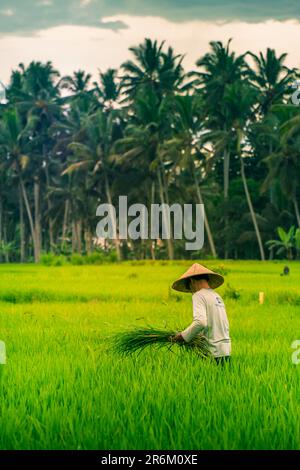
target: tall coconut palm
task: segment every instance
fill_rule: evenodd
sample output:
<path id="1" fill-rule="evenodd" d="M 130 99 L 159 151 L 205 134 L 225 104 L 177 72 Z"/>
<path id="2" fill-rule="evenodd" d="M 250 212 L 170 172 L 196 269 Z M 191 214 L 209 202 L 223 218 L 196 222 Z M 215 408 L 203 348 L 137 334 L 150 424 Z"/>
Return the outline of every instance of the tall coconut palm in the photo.
<path id="1" fill-rule="evenodd" d="M 259 92 L 259 99 L 258 101 L 260 113 L 264 116 L 268 113 L 273 105 L 282 103 L 291 93 L 291 87 L 296 77 L 296 70 L 287 67 L 284 63 L 288 54 L 285 53 L 277 56 L 274 49 L 267 48 L 265 56 L 261 51 L 258 56 L 250 52 L 247 53 L 254 60 L 254 69 L 249 69 L 249 76 L 252 82 L 256 87 Z"/>
<path id="2" fill-rule="evenodd" d="M 288 199 L 292 201 L 294 208 L 298 227 L 300 227 L 300 214 L 298 198 L 299 196 L 299 186 L 298 182 L 300 177 L 300 154 L 299 150 L 300 138 L 300 134 L 294 136 L 293 133 L 287 132 L 285 127 L 282 136 L 280 149 L 274 153 L 265 158 L 265 161 L 268 167 L 269 171 L 262 188 L 264 190 L 268 188 L 273 181 L 277 179 L 280 185 L 282 191 Z"/>
<path id="3" fill-rule="evenodd" d="M 58 84 L 54 81 L 59 77 L 59 73 L 53 67 L 51 61 L 44 64 L 37 62 L 31 62 L 27 68 L 22 64 L 19 65 L 19 69 L 14 73 L 12 82 L 10 88 L 10 93 L 15 104 L 22 119 L 27 121 L 27 130 L 30 134 L 31 146 L 30 161 L 31 159 L 31 169 L 33 173 L 34 199 L 34 225 L 36 234 L 35 236 L 37 247 L 38 259 L 39 259 L 42 246 L 42 205 L 43 179 L 45 179 L 46 193 L 46 198 L 48 209 L 48 213 L 51 213 L 52 203 L 49 194 L 49 189 L 51 174 L 49 170 L 51 163 L 51 150 L 53 146 L 49 134 L 49 129 L 54 122 L 59 119 L 62 113 L 59 89 Z M 50 246 L 54 245 L 53 220 L 49 216 L 49 230 Z M 20 86 L 19 90 L 16 85 Z"/>
<path id="4" fill-rule="evenodd" d="M 227 88 L 224 98 L 226 104 L 230 110 L 232 123 L 232 127 L 223 137 L 223 141 L 225 142 L 230 139 L 235 143 L 235 148 L 236 154 L 239 158 L 240 162 L 240 171 L 246 198 L 255 232 L 260 252 L 261 260 L 265 261 L 265 254 L 257 219 L 247 181 L 245 170 L 245 162 L 247 143 L 247 130 L 252 116 L 253 118 L 253 107 L 256 101 L 256 91 L 247 83 L 241 81 L 235 83 Z"/>
<path id="5" fill-rule="evenodd" d="M 121 93 L 121 86 L 120 82 L 117 77 L 117 69 L 109 69 L 105 72 L 99 72 L 99 83 L 94 81 L 94 90 L 100 101 L 101 105 L 104 109 L 108 110 L 120 107 L 119 104 Z"/>
<path id="6" fill-rule="evenodd" d="M 199 100 L 197 96 L 192 96 L 186 95 L 182 96 L 178 95 L 170 100 L 170 113 L 173 119 L 174 136 L 169 140 L 165 141 L 163 147 L 167 155 L 171 155 L 175 153 L 175 168 L 187 168 L 192 174 L 199 204 L 204 204 L 204 201 L 201 188 L 196 161 L 196 157 L 201 149 L 199 139 L 199 134 L 203 128 L 203 122 L 201 113 L 202 109 L 199 105 Z M 210 248 L 213 256 L 217 258 L 217 254 L 206 210 L 204 222 Z"/>
<path id="7" fill-rule="evenodd" d="M 182 87 L 185 77 L 184 71 L 182 65 L 183 55 L 175 55 L 171 46 L 164 52 L 164 41 L 158 44 L 157 40 L 153 41 L 150 39 L 146 38 L 143 43 L 136 47 L 132 47 L 129 49 L 134 56 L 134 60 L 125 61 L 122 66 L 123 74 L 121 75 L 122 87 L 127 98 L 133 99 L 141 89 L 150 90 L 156 94 L 158 100 L 160 101 L 168 94 L 173 94 Z"/>
<path id="8" fill-rule="evenodd" d="M 69 75 L 65 76 L 60 80 L 59 85 L 62 89 L 66 89 L 72 93 L 72 94 L 77 96 L 81 93 L 85 93 L 88 91 L 92 76 L 88 73 L 82 70 L 77 70 L 79 71 L 75 71 L 73 75 Z"/>
<path id="9" fill-rule="evenodd" d="M 165 111 L 165 101 L 159 102 L 156 96 L 155 92 L 149 90 L 148 94 L 140 93 L 136 96 L 133 109 L 134 113 L 133 118 L 126 129 L 124 137 L 116 142 L 115 148 L 115 152 L 118 163 L 125 165 L 136 165 L 148 168 L 149 174 L 153 184 L 156 180 L 161 204 L 169 204 L 169 198 L 168 183 L 165 173 L 165 165 L 162 148 L 165 136 L 164 134 L 167 121 L 167 115 Z M 167 242 L 168 253 L 169 259 L 173 259 L 174 255 L 173 239 L 168 237 Z M 166 214 L 164 210 L 163 215 L 165 223 L 167 226 Z"/>
<path id="10" fill-rule="evenodd" d="M 37 239 L 37 233 L 35 229 L 33 215 L 30 203 L 30 200 L 24 179 L 26 170 L 30 161 L 29 153 L 31 144 L 28 138 L 28 132 L 16 110 L 11 109 L 5 112 L 0 122 L 0 148 L 3 156 L 2 163 L 6 169 L 10 169 L 15 173 L 18 183 L 20 198 L 20 226 L 22 231 L 23 224 L 22 215 L 23 217 L 22 200 L 25 206 L 29 224 L 34 250 L 34 258 L 37 263 L 39 260 L 39 243 Z M 23 238 L 20 244 L 24 244 Z"/>
<path id="11" fill-rule="evenodd" d="M 61 176 L 62 173 L 70 159 L 74 162 L 74 157 L 69 145 L 73 142 L 82 142 L 86 137 L 86 129 L 92 108 L 88 104 L 84 106 L 75 98 L 70 104 L 67 113 L 64 113 L 61 119 L 55 121 L 50 128 L 49 132 L 54 143 L 52 150 L 52 161 L 56 166 L 52 168 L 53 182 L 49 190 L 49 196 L 53 199 L 52 210 L 55 214 L 61 213 L 60 223 L 57 223 L 58 228 L 56 233 L 60 234 L 60 243 L 61 249 L 65 249 L 67 239 L 68 227 L 72 226 L 75 231 L 76 221 L 72 220 L 79 212 L 80 200 L 76 195 L 76 185 L 81 185 L 82 182 L 78 175 L 71 175 Z M 84 199 L 87 199 L 89 193 L 87 193 Z M 75 248 L 78 251 L 79 242 Z"/>
<path id="12" fill-rule="evenodd" d="M 110 178 L 111 172 L 109 158 L 114 142 L 118 133 L 116 129 L 119 125 L 118 120 L 118 111 L 112 110 L 109 112 L 98 110 L 95 114 L 90 116 L 86 121 L 82 136 L 82 141 L 73 141 L 68 145 L 73 154 L 74 158 L 68 162 L 67 167 L 62 174 L 70 174 L 75 171 L 88 170 L 93 173 L 98 180 L 98 185 L 102 184 L 104 185 L 106 197 L 109 204 L 113 203 Z M 121 253 L 119 239 L 115 239 L 115 245 L 119 261 L 121 258 Z"/>
<path id="13" fill-rule="evenodd" d="M 214 41 L 210 42 L 211 50 L 198 60 L 196 63 L 200 70 L 189 75 L 195 76 L 194 85 L 199 87 L 204 97 L 204 102 L 208 119 L 207 126 L 213 131 L 222 132 L 226 134 L 231 128 L 232 123 L 230 110 L 224 98 L 227 88 L 248 75 L 248 68 L 244 55 L 237 56 L 230 48 L 231 38 L 226 45 L 219 41 Z M 222 153 L 223 165 L 223 190 L 225 211 L 227 212 L 229 194 L 230 160 L 231 153 L 230 140 L 223 147 Z M 228 241 L 226 235 L 225 246 L 225 258 L 228 254 Z M 225 215 L 225 224 L 227 228 L 229 222 L 227 213 Z"/>
<path id="14" fill-rule="evenodd" d="M 90 113 L 94 112 L 99 106 L 97 98 L 95 95 L 95 86 L 91 83 L 92 75 L 82 70 L 78 70 L 73 73 L 73 75 L 69 75 L 62 77 L 58 83 L 58 87 L 62 92 L 64 96 L 61 100 L 62 103 L 64 103 L 72 108 L 75 108 L 79 110 L 83 113 Z"/>

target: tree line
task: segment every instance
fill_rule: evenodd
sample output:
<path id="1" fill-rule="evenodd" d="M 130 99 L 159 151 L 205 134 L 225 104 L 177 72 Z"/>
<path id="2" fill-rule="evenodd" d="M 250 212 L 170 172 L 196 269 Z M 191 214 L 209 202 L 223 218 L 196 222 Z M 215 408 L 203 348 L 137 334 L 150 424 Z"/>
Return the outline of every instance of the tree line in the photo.
<path id="1" fill-rule="evenodd" d="M 51 63 L 32 62 L 27 66 L 20 64 L 11 74 L 5 100 L 0 107 L 0 261 L 40 261 L 41 253 L 68 254 L 88 254 L 94 251 L 115 251 L 117 259 L 208 257 L 265 259 L 276 256 L 276 243 L 267 242 L 277 236 L 278 227 L 286 233 L 296 234 L 300 223 L 299 196 L 300 164 L 300 108 L 290 101 L 298 71 L 285 66 L 286 54 L 277 55 L 275 50 L 269 48 L 257 55 L 249 52 L 238 56 L 232 49 L 232 43 L 211 42 L 209 51 L 199 58 L 191 72 L 183 68 L 183 55 L 177 54 L 163 42 L 147 39 L 139 45 L 130 49 L 131 58 L 118 68 L 100 72 L 96 82 L 86 71 L 78 70 L 71 76 L 61 76 Z M 101 201 L 117 205 L 119 195 L 127 195 L 129 204 L 139 202 L 145 204 L 200 203 L 205 205 L 205 244 L 201 252 L 186 252 L 182 240 L 115 240 L 99 246 L 95 238 L 96 208 Z M 296 249 L 290 239 L 289 257 L 296 256 Z"/>

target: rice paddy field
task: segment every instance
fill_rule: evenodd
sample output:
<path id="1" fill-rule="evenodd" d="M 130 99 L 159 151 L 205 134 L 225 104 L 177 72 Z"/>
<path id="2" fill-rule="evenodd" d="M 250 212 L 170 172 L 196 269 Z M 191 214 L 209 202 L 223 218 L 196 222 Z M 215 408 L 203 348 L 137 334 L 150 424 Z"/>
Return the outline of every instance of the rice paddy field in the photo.
<path id="1" fill-rule="evenodd" d="M 112 336 L 130 328 L 151 326 L 159 328 L 184 329 L 192 320 L 191 296 L 170 291 L 169 285 L 190 266 L 189 262 L 158 262 L 130 262 L 93 266 L 72 266 L 52 267 L 28 265 L 0 265 L 0 339 L 6 343 L 7 365 L 0 365 L 0 421 L 1 425 L 0 444 L 1 449 L 207 449 L 300 449 L 300 366 L 293 364 L 291 343 L 300 338 L 300 262 L 290 263 L 290 275 L 282 278 L 283 262 L 264 262 L 216 261 L 204 263 L 213 269 L 221 269 L 227 282 L 217 291 L 224 297 L 231 327 L 232 347 L 232 364 L 223 368 L 176 347 L 171 350 L 149 349 L 138 355 L 123 358 L 112 350 Z M 260 290 L 265 293 L 265 304 L 259 305 L 258 299 Z"/>

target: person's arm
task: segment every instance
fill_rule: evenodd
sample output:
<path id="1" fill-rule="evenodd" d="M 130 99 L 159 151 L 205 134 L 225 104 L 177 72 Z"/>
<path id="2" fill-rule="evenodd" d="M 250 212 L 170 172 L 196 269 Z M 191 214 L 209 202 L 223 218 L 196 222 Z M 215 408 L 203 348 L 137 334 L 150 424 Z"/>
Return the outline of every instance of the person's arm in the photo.
<path id="1" fill-rule="evenodd" d="M 207 327 L 206 304 L 204 298 L 200 296 L 195 296 L 197 297 L 193 297 L 193 321 L 190 326 L 186 328 L 183 332 L 182 332 L 175 336 L 178 337 L 177 341 L 182 341 L 189 342 L 200 332 Z"/>

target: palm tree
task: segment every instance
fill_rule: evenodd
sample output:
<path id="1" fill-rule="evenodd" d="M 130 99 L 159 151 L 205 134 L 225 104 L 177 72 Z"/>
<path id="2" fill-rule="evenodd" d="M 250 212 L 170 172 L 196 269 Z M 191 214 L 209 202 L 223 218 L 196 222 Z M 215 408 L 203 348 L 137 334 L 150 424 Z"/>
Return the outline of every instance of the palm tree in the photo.
<path id="1" fill-rule="evenodd" d="M 127 98 L 132 100 L 142 88 L 144 91 L 151 90 L 156 96 L 160 102 L 167 94 L 173 94 L 182 88 L 185 77 L 182 65 L 183 55 L 175 55 L 173 50 L 170 46 L 165 53 L 164 48 L 164 41 L 159 44 L 156 41 L 146 38 L 143 43 L 136 47 L 131 47 L 129 50 L 133 53 L 135 61 L 130 60 L 122 64 L 123 75 L 121 76 L 122 84 L 122 88 Z"/>
<path id="2" fill-rule="evenodd" d="M 94 91 L 98 97 L 101 105 L 105 110 L 109 110 L 120 107 L 119 103 L 121 94 L 121 85 L 118 81 L 117 76 L 117 70 L 113 69 L 108 69 L 105 73 L 99 72 L 99 83 L 94 82 Z"/>
<path id="3" fill-rule="evenodd" d="M 169 156 L 175 153 L 176 160 L 174 165 L 174 169 L 187 167 L 193 176 L 197 196 L 199 204 L 204 204 L 198 173 L 199 168 L 196 163 L 196 157 L 202 152 L 199 148 L 199 134 L 203 127 L 202 114 L 201 116 L 202 107 L 199 106 L 199 100 L 197 96 L 184 95 L 184 96 L 177 95 L 170 100 L 170 109 L 169 111 L 173 118 L 174 126 L 172 126 L 174 130 L 174 137 L 166 141 L 163 146 L 165 150 L 166 155 Z M 204 223 L 212 255 L 216 258 L 217 254 L 213 237 L 207 215 L 205 212 Z"/>
<path id="4" fill-rule="evenodd" d="M 277 153 L 273 153 L 264 159 L 269 168 L 269 172 L 262 187 L 263 191 L 269 187 L 274 180 L 278 179 L 282 191 L 293 203 L 298 226 L 300 227 L 300 216 L 299 205 L 297 197 L 298 191 L 298 183 L 300 175 L 300 158 L 299 151 L 293 146 L 283 146 Z"/>
<path id="5" fill-rule="evenodd" d="M 77 96 L 80 94 L 87 93 L 90 83 L 92 76 L 88 73 L 82 70 L 79 70 L 74 72 L 73 76 L 65 76 L 60 80 L 59 85 L 62 89 L 66 89 L 71 92 L 73 96 Z"/>
<path id="6" fill-rule="evenodd" d="M 211 227 L 219 227 L 219 240 L 224 239 L 224 256 L 238 256 L 238 248 L 230 249 L 230 239 L 240 245 L 257 240 L 260 256 L 264 259 L 263 239 L 269 240 L 278 225 L 283 227 L 300 226 L 299 190 L 300 166 L 300 107 L 286 104 L 297 71 L 286 66 L 286 54 L 277 54 L 271 48 L 260 54 L 235 55 L 231 43 L 211 42 L 210 49 L 197 63 L 197 71 L 186 75 L 182 66 L 183 56 L 177 54 L 163 42 L 146 39 L 143 43 L 130 49 L 132 57 L 118 70 L 99 71 L 97 82 L 93 82 L 90 74 L 81 69 L 62 79 L 51 63 L 32 62 L 27 66 L 21 64 L 13 71 L 6 95 L 8 102 L 0 104 L 0 261 L 15 261 L 19 254 L 22 262 L 33 250 L 35 261 L 39 261 L 41 250 L 71 253 L 71 239 L 74 252 L 91 251 L 91 235 L 94 228 L 95 206 L 99 199 L 114 202 L 117 195 L 127 193 L 130 201 L 142 200 L 149 205 L 157 199 L 163 204 L 175 200 L 205 202 L 207 207 L 205 221 L 206 235 L 211 253 L 217 255 Z M 159 253 L 154 251 L 155 244 L 136 241 L 122 247 L 122 256 L 129 248 L 136 255 L 147 256 L 150 247 L 152 257 L 163 255 L 166 248 L 168 258 L 183 255 L 182 246 L 171 238 Z M 256 256 L 256 245 L 246 246 L 243 256 Z M 221 182 L 223 195 L 214 192 Z M 116 250 L 121 258 L 121 247 L 117 239 Z M 241 210 L 247 212 L 240 218 Z M 220 241 L 218 252 L 222 250 Z"/>
<path id="7" fill-rule="evenodd" d="M 29 198 L 24 179 L 25 171 L 28 167 L 30 160 L 29 154 L 30 150 L 30 142 L 28 138 L 28 128 L 23 124 L 21 119 L 16 110 L 7 110 L 2 117 L 0 124 L 0 147 L 2 155 L 2 165 L 8 170 L 12 170 L 15 174 L 18 180 L 20 199 L 20 226 L 23 231 L 23 222 L 22 217 L 23 213 L 22 206 L 23 208 L 22 200 L 25 206 L 32 238 L 34 250 L 34 258 L 37 263 L 39 260 L 39 244 L 37 238 L 37 233 L 34 226 L 34 221 Z M 22 238 L 21 242 L 21 246 L 25 246 Z M 22 262 L 24 256 L 22 252 Z"/>
<path id="8" fill-rule="evenodd" d="M 294 208 L 298 227 L 300 227 L 300 212 L 298 200 L 298 183 L 300 175 L 300 154 L 299 150 L 300 136 L 300 118 L 299 109 L 294 106 L 284 105 L 277 105 L 272 108 L 272 112 L 278 117 L 280 124 L 277 132 L 279 140 L 279 144 L 275 151 L 268 156 L 264 160 L 268 167 L 269 171 L 262 187 L 263 191 L 270 187 L 273 181 L 278 180 L 281 189 L 283 193 L 288 199 L 292 201 Z"/>
<path id="9" fill-rule="evenodd" d="M 261 52 L 257 55 L 250 52 L 247 53 L 254 61 L 255 69 L 249 69 L 249 76 L 251 81 L 256 87 L 259 92 L 259 110 L 262 116 L 267 115 L 273 105 L 282 103 L 287 96 L 291 94 L 291 86 L 296 78 L 295 69 L 291 69 L 284 65 L 287 56 L 286 52 L 277 57 L 274 49 L 267 48 L 265 55 Z"/>
<path id="10" fill-rule="evenodd" d="M 102 197 L 101 188 L 99 184 L 98 170 L 102 169 L 102 176 L 104 180 L 106 191 L 106 199 L 112 202 L 112 193 L 109 172 L 106 168 L 110 167 L 108 160 L 104 168 L 101 154 L 106 147 L 104 153 L 108 159 L 110 145 L 120 134 L 122 123 L 122 114 L 117 111 L 120 91 L 120 87 L 117 83 L 115 70 L 110 69 L 105 73 L 99 73 L 99 83 L 94 82 L 92 90 L 88 91 L 82 85 L 85 101 L 79 100 L 75 88 L 70 98 L 70 107 L 66 118 L 56 123 L 52 128 L 60 135 L 55 148 L 55 152 L 64 154 L 66 159 L 65 169 L 62 173 L 63 178 L 69 177 L 68 182 L 69 192 L 64 192 L 66 196 L 62 228 L 62 244 L 66 237 L 68 215 L 72 217 L 73 249 L 79 251 L 81 244 L 81 234 L 83 227 L 82 221 L 85 220 L 85 239 L 89 240 L 88 244 L 90 250 L 92 227 L 90 227 L 92 216 L 88 217 L 86 212 L 81 213 L 82 202 L 85 198 L 82 192 L 72 199 L 66 194 L 71 194 L 73 185 L 78 185 L 83 188 L 90 187 L 89 191 L 93 191 L 93 187 L 99 186 L 95 190 L 95 194 Z M 118 239 L 115 242 L 119 260 L 122 258 Z M 86 77 L 85 84 L 89 83 L 89 77 Z M 88 201 L 84 204 L 87 208 Z M 76 169 L 76 177 L 73 175 Z M 95 152 L 92 156 L 93 148 Z"/>
<path id="11" fill-rule="evenodd" d="M 10 94 L 21 118 L 27 122 L 27 131 L 30 135 L 31 147 L 30 157 L 31 163 L 31 170 L 34 175 L 33 179 L 34 193 L 34 222 L 37 256 L 37 260 L 39 259 L 42 246 L 42 186 L 43 179 L 45 179 L 46 197 L 49 215 L 52 210 L 52 203 L 49 194 L 49 188 L 51 176 L 49 169 L 51 165 L 51 152 L 53 145 L 49 135 L 49 129 L 55 121 L 60 119 L 62 113 L 59 88 L 55 81 L 59 77 L 59 73 L 53 67 L 51 61 L 44 64 L 37 62 L 31 62 L 27 68 L 22 64 L 19 65 L 19 70 L 13 73 L 13 80 L 10 86 Z M 50 248 L 54 244 L 53 221 L 50 216 L 48 220 L 49 226 L 49 230 Z M 20 88 L 16 88 L 19 84 Z"/>
<path id="12" fill-rule="evenodd" d="M 61 78 L 57 85 L 59 89 L 63 91 L 64 96 L 61 100 L 61 104 L 65 104 L 70 106 L 70 108 L 75 108 L 79 110 L 83 113 L 90 113 L 95 112 L 99 105 L 97 98 L 95 94 L 95 84 L 91 84 L 91 80 L 92 78 L 91 74 L 85 72 L 80 70 L 74 72 L 72 76 L 68 75 Z M 65 89 L 68 92 L 65 96 Z"/>
<path id="13" fill-rule="evenodd" d="M 122 69 L 124 73 L 121 77 L 121 87 L 125 96 L 125 101 L 133 105 L 133 109 L 129 109 L 129 114 L 136 112 L 140 113 L 140 121 L 138 125 L 146 127 L 149 125 L 147 129 L 148 136 L 151 142 L 150 158 L 156 168 L 156 175 L 158 184 L 160 200 L 162 204 L 169 203 L 168 184 L 166 173 L 166 168 L 159 150 L 160 145 L 162 141 L 161 128 L 158 117 L 163 108 L 162 104 L 164 99 L 168 96 L 172 96 L 184 87 L 185 74 L 182 65 L 183 55 L 175 55 L 173 50 L 170 46 L 165 52 L 164 47 L 164 41 L 159 44 L 155 41 L 146 38 L 144 42 L 138 46 L 129 49 L 134 54 L 135 61 L 129 60 L 122 65 Z M 171 239 L 167 239 L 168 254 L 169 258 L 173 260 L 174 254 L 173 243 Z M 154 117 L 154 121 L 149 121 Z M 166 220 L 166 214 L 164 216 Z"/>
<path id="14" fill-rule="evenodd" d="M 228 109 L 228 104 L 224 99 L 227 88 L 248 75 L 248 67 L 245 60 L 245 55 L 236 56 L 236 54 L 230 50 L 231 38 L 225 46 L 219 41 L 214 41 L 210 42 L 211 51 L 207 53 L 196 62 L 197 67 L 201 70 L 188 75 L 195 77 L 194 86 L 198 86 L 204 98 L 204 104 L 208 120 L 207 125 L 210 131 L 227 133 L 231 128 L 232 123 L 230 109 Z M 227 210 L 229 194 L 230 160 L 231 151 L 230 140 L 222 148 L 223 170 L 223 189 L 225 208 L 225 218 L 226 234 L 228 231 L 228 219 Z M 225 246 L 225 259 L 228 255 L 228 240 L 226 235 Z M 219 157 L 217 149 L 216 156 Z"/>
<path id="15" fill-rule="evenodd" d="M 15 196 L 19 192 L 11 189 L 15 189 L 16 180 L 15 176 L 11 170 L 7 161 L 7 152 L 5 148 L 0 145 L 0 245 L 2 249 L 0 251 L 0 262 L 2 262 L 4 257 L 5 261 L 9 263 L 9 256 L 11 249 L 7 249 L 10 248 L 15 247 L 16 239 L 19 238 L 21 255 L 20 260 L 22 263 L 25 259 L 24 254 L 24 238 L 22 230 L 23 226 L 20 214 L 17 213 L 17 205 L 15 200 Z M 9 229 L 12 224 L 13 230 L 13 242 L 9 241 L 11 233 Z M 19 215 L 19 229 L 16 230 L 17 216 Z M 18 236 L 20 232 L 20 238 Z"/>
<path id="16" fill-rule="evenodd" d="M 246 198 L 249 209 L 255 232 L 260 252 L 261 260 L 265 261 L 265 255 L 260 232 L 249 189 L 245 172 L 245 150 L 247 146 L 247 131 L 249 124 L 253 118 L 253 106 L 256 101 L 256 92 L 249 84 L 239 81 L 228 87 L 224 96 L 224 100 L 231 114 L 232 126 L 229 132 L 224 133 L 224 135 L 220 137 L 220 145 L 226 145 L 226 142 L 230 140 L 235 143 L 236 149 L 236 153 L 240 161 L 240 170 Z"/>
<path id="17" fill-rule="evenodd" d="M 118 120 L 118 111 L 112 109 L 109 113 L 98 110 L 95 114 L 88 117 L 85 124 L 82 141 L 74 141 L 69 144 L 69 147 L 75 157 L 75 161 L 68 162 L 67 167 L 62 174 L 70 174 L 75 171 L 84 170 L 89 170 L 98 180 L 100 184 L 103 183 L 108 204 L 112 204 L 112 195 L 110 179 L 111 170 L 110 165 L 109 158 L 115 139 L 118 134 L 116 129 L 119 125 Z M 121 258 L 121 253 L 119 239 L 115 239 L 115 246 L 119 261 Z"/>
<path id="18" fill-rule="evenodd" d="M 147 94 L 140 92 L 135 99 L 133 109 L 133 117 L 131 121 L 127 126 L 124 137 L 116 142 L 115 149 L 115 158 L 118 164 L 126 167 L 134 165 L 148 169 L 151 181 L 151 185 L 157 183 L 160 201 L 165 209 L 165 204 L 169 204 L 169 193 L 168 184 L 165 167 L 163 145 L 167 123 L 167 116 L 164 99 L 160 104 L 154 92 L 149 90 Z M 168 237 L 167 242 L 168 253 L 169 259 L 173 259 L 174 253 L 173 240 Z M 164 209 L 163 213 L 164 221 L 167 227 L 167 216 Z"/>

